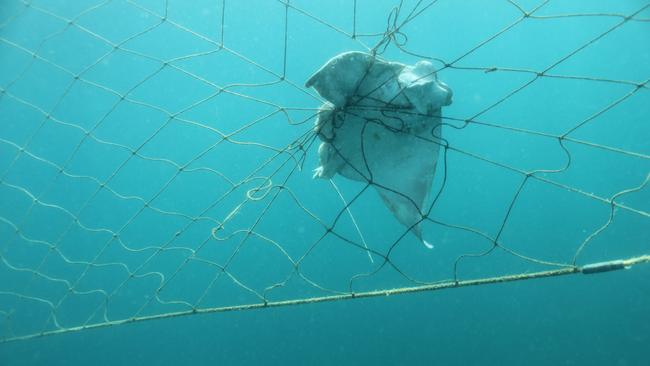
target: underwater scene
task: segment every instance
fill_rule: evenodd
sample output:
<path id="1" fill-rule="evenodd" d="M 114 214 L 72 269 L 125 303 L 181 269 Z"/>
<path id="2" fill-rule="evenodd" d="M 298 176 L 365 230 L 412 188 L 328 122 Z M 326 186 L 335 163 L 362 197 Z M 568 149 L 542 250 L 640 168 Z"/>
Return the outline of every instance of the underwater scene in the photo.
<path id="1" fill-rule="evenodd" d="M 650 2 L 633 0 L 5 0 L 0 3 L 0 365 L 607 365 L 624 366 L 647 365 L 650 327 Z"/>

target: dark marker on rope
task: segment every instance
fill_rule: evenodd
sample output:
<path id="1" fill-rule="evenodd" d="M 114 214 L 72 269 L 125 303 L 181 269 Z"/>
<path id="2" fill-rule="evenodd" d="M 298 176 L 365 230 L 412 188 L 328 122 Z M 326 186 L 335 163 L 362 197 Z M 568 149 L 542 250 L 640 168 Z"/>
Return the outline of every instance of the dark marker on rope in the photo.
<path id="1" fill-rule="evenodd" d="M 581 267 L 581 272 L 584 274 L 590 274 L 597 273 L 606 272 L 623 269 L 627 269 L 630 267 L 625 265 L 625 261 L 621 260 L 615 260 L 611 261 L 601 262 L 585 265 Z"/>

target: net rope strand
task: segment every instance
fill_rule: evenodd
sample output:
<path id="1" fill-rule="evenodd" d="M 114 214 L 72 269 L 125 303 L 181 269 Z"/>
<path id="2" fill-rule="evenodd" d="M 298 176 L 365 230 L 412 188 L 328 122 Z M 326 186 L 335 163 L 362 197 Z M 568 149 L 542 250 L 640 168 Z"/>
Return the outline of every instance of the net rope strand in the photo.
<path id="1" fill-rule="evenodd" d="M 149 316 L 142 316 L 74 327 L 21 336 L 0 340 L 0 343 L 6 343 L 26 340 L 87 330 L 104 328 L 119 325 L 195 315 L 247 310 L 282 307 L 338 301 L 390 296 L 424 292 L 430 292 L 448 289 L 519 281 L 571 275 L 583 273 L 589 274 L 621 269 L 626 269 L 639 264 L 650 263 L 650 256 L 645 255 L 621 260 L 615 260 L 608 262 L 602 262 L 590 265 L 530 273 L 525 273 L 469 280 L 455 281 L 445 281 L 435 284 L 389 289 L 316 297 L 304 298 L 281 301 L 269 301 L 258 303 L 210 308 L 199 308 L 187 311 L 160 314 Z"/>
<path id="2" fill-rule="evenodd" d="M 70 16 L 25 0 L 14 2 L 22 5 L 0 22 L 0 45 L 30 59 L 0 87 L 0 102 L 16 104 L 39 115 L 35 127 L 22 142 L 0 135 L 0 147 L 13 154 L 0 174 L 0 188 L 30 202 L 22 217 L 0 214 L 0 227 L 13 233 L 0 241 L 0 270 L 29 276 L 14 289 L 0 288 L 0 343 L 143 321 L 199 314 L 286 306 L 429 291 L 582 273 L 589 274 L 626 268 L 650 261 L 648 254 L 579 265 L 582 253 L 607 231 L 623 212 L 650 224 L 650 211 L 621 198 L 647 190 L 650 173 L 612 194 L 604 195 L 562 182 L 557 176 L 574 166 L 573 146 L 618 155 L 646 164 L 650 161 L 648 153 L 587 140 L 576 133 L 627 101 L 648 92 L 649 74 L 634 81 L 584 75 L 568 75 L 552 70 L 630 24 L 647 25 L 648 3 L 626 14 L 611 12 L 542 14 L 552 0 L 540 1 L 528 11 L 514 0 L 502 2 L 519 15 L 450 61 L 408 49 L 412 25 L 438 9 L 439 1 L 399 1 L 387 12 L 384 32 L 363 32 L 360 25 L 361 5 L 350 0 L 350 30 L 306 9 L 300 2 L 278 0 L 278 24 L 282 24 L 281 65 L 277 71 L 229 42 L 229 0 L 220 0 L 216 37 L 208 36 L 175 20 L 172 6 L 165 0 L 161 11 L 130 0 L 119 5 L 154 19 L 146 27 L 115 43 L 79 21 L 119 2 L 111 0 L 99 1 Z M 333 218 L 307 207 L 305 194 L 291 184 L 319 143 L 311 125 L 323 100 L 289 75 L 292 20 L 306 19 L 340 37 L 348 38 L 361 50 L 383 59 L 391 49 L 438 64 L 438 73 L 447 70 L 478 73 L 531 76 L 466 118 L 442 113 L 443 128 L 460 131 L 474 126 L 553 141 L 565 160 L 561 167 L 525 169 L 457 146 L 444 135 L 438 143 L 441 147 L 440 185 L 432 192 L 433 200 L 424 211 L 424 222 L 456 232 L 465 233 L 483 244 L 457 256 L 451 265 L 451 280 L 422 280 L 412 275 L 393 257 L 410 235 L 408 229 L 381 250 L 364 236 L 352 214 L 356 205 L 378 184 L 370 178 L 349 197 L 332 187 L 340 206 Z M 560 189 L 607 207 L 609 214 L 576 244 L 573 255 L 561 262 L 528 255 L 501 238 L 532 183 Z M 621 86 L 613 100 L 564 129 L 564 133 L 551 133 L 523 127 L 509 126 L 486 115 L 509 104 L 515 97 L 544 79 Z M 494 234 L 477 227 L 435 218 L 434 211 L 447 188 L 450 153 L 518 175 L 519 181 L 506 203 L 507 208 Z M 472 55 L 529 22 L 576 18 L 616 19 L 611 24 L 540 69 L 462 64 Z M 372 270 L 359 269 L 342 285 L 333 286 L 304 271 L 310 260 L 332 240 L 359 251 Z M 221 181 L 226 190 L 193 214 L 163 206 L 160 199 L 188 173 L 204 173 Z M 296 243 L 277 240 L 263 232 L 263 226 L 282 199 L 288 199 L 296 210 L 322 230 L 300 253 L 291 247 Z M 100 131 L 125 104 L 164 114 L 163 122 L 135 146 L 101 137 Z M 153 104 L 137 97 L 137 90 L 171 71 L 212 90 L 181 107 Z M 274 249 L 291 269 L 262 288 L 248 283 L 246 276 L 233 268 L 254 239 Z M 226 96 L 271 109 L 228 132 L 186 114 Z M 183 162 L 146 152 L 148 146 L 172 126 L 197 127 L 216 140 Z M 157 65 L 123 92 L 92 80 L 87 74 L 119 52 Z M 77 71 L 55 61 L 44 50 L 48 43 L 72 31 L 83 34 L 109 50 Z M 185 66 L 184 61 L 215 55 L 229 56 L 273 80 L 221 84 Z M 165 28 L 208 44 L 211 48 L 165 59 L 129 46 L 131 42 Z M 82 124 L 59 117 L 59 110 L 78 86 L 96 89 L 113 97 L 110 107 L 95 120 Z M 49 106 L 41 105 L 13 90 L 41 63 L 68 77 L 59 97 Z M 554 269 L 465 279 L 461 272 L 469 258 L 486 258 L 498 251 L 526 263 Z M 239 180 L 201 160 L 225 146 L 256 149 L 269 155 Z M 117 182 L 131 162 L 159 164 L 173 170 L 147 197 L 120 190 Z M 83 155 L 82 147 L 90 142 L 128 155 L 104 178 L 74 172 L 73 162 Z M 151 212 L 184 221 L 171 236 L 159 243 L 142 245 L 128 242 L 127 232 L 138 229 L 139 221 Z M 95 226 L 84 214 L 103 193 L 118 202 L 137 203 L 137 207 L 122 224 L 114 228 Z M 39 153 L 34 141 L 51 124 L 83 136 L 61 163 Z M 61 25 L 31 47 L 11 38 L 6 31 L 24 17 L 38 15 Z M 166 297 L 176 280 L 197 263 L 214 270 L 194 299 Z M 300 132 L 296 138 L 280 148 L 270 142 L 246 139 L 247 133 L 279 119 Z M 93 184 L 92 193 L 73 209 L 48 198 L 63 178 Z M 14 177 L 26 158 L 57 172 L 37 193 Z M 81 260 L 62 248 L 77 229 L 86 235 L 103 234 L 106 238 L 90 258 Z M 60 214 L 70 219 L 64 229 L 46 240 L 28 232 L 41 209 Z M 111 315 L 114 300 L 145 280 L 154 280 L 156 285 L 144 291 L 145 300 L 128 308 L 128 313 L 115 320 Z M 209 305 L 225 280 L 255 301 L 221 306 Z M 378 290 L 355 290 L 359 283 L 389 270 L 406 284 Z M 254 91 L 283 86 L 313 103 L 291 106 L 268 96 L 261 97 Z M 69 300 L 87 299 L 83 320 L 67 325 L 59 318 Z M 318 293 L 312 296 L 292 295 L 280 300 L 273 299 L 275 292 L 292 287 L 293 281 L 300 281 Z M 95 270 L 108 269 L 119 271 L 121 280 L 111 287 L 90 282 Z M 46 249 L 46 253 L 30 267 L 12 259 L 13 251 L 28 251 Z M 26 325 L 14 322 L 24 308 L 47 309 L 47 316 Z M 81 272 L 76 275 L 56 277 L 47 266 L 56 259 Z M 127 255 L 142 255 L 142 260 L 106 261 L 101 258 L 116 246 Z M 179 263 L 171 268 L 154 267 L 155 262 L 170 253 L 178 257 Z M 221 258 L 212 258 L 205 254 L 216 244 L 234 246 Z M 213 229 L 194 236 L 192 245 L 181 242 L 199 224 L 209 224 Z M 44 286 L 64 292 L 60 296 L 33 294 Z M 365 96 L 347 109 L 350 114 L 363 110 Z M 386 118 L 400 119 L 401 110 L 381 109 Z M 247 227 L 236 227 L 244 214 L 251 220 Z M 340 227 L 348 219 L 356 230 L 348 231 Z M 389 129 L 382 121 L 366 120 Z M 225 209 L 225 214 L 215 215 L 217 209 Z"/>

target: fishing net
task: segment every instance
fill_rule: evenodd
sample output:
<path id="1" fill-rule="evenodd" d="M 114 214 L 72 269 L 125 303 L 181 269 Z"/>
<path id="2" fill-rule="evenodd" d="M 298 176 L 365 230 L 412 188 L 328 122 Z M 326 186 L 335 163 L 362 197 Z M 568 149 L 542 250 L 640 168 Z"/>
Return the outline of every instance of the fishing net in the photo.
<path id="1" fill-rule="evenodd" d="M 650 166 L 649 81 L 650 5 L 641 2 L 471 1 L 226 1 L 151 0 L 76 2 L 11 0 L 0 4 L 0 339 L 5 342 L 110 325 L 201 313 L 295 305 L 619 269 L 650 260 Z M 313 179 L 313 170 L 320 165 L 318 145 L 332 138 L 313 126 L 326 112 L 335 124 L 351 122 L 330 115 L 357 115 L 356 122 L 410 138 L 409 113 L 440 120 L 425 139 L 435 159 L 428 195 L 416 220 L 399 220 L 385 196 L 406 197 L 403 193 L 372 180 L 366 154 L 359 155 L 368 168 L 351 180 L 339 174 Z M 453 90 L 453 102 L 445 107 L 417 110 L 415 101 L 375 100 L 370 90 L 354 101 L 323 109 L 328 100 L 304 84 L 327 60 L 353 50 L 375 62 L 425 66 L 431 72 L 416 74 L 407 84 L 436 79 Z M 391 180 L 411 179 L 398 163 Z M 407 87 L 401 80 L 393 90 L 398 97 Z M 419 245 L 417 231 L 435 248 Z M 332 149 L 330 157 L 344 156 Z"/>

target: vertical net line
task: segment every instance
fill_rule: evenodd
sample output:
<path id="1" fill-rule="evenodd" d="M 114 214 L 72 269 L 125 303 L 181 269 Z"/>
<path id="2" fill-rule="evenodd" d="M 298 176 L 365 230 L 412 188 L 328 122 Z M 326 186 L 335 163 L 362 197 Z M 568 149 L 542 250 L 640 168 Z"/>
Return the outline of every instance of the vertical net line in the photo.
<path id="1" fill-rule="evenodd" d="M 113 238 L 118 238 L 121 232 L 123 231 L 143 212 L 144 208 L 148 208 L 150 206 L 150 202 L 156 199 L 172 182 L 178 175 L 174 175 L 154 196 L 154 197 L 144 203 L 142 208 L 128 220 L 126 224 L 115 233 L 113 233 Z M 165 247 L 172 242 L 168 242 L 155 253 L 151 256 L 140 266 L 134 271 L 129 271 L 129 277 L 113 292 L 115 292 L 122 288 L 130 278 L 134 278 L 137 271 L 145 265 L 159 252 L 165 249 Z M 167 123 L 162 126 L 139 147 L 131 152 L 135 155 L 148 141 L 154 138 L 156 134 L 160 132 L 171 120 L 175 118 L 175 115 L 171 115 L 167 122 Z M 157 70 L 154 74 L 149 75 L 146 79 L 132 88 L 130 89 L 133 90 L 161 71 L 168 63 L 164 62 L 161 68 Z M 105 243 L 103 248 L 93 260 L 91 263 L 94 263 L 103 254 L 104 250 L 108 248 L 113 239 L 112 239 Z M 127 164 L 129 160 L 127 160 L 112 174 L 106 182 L 107 183 L 115 176 L 116 176 L 123 166 Z M 161 277 L 161 283 L 165 280 L 161 273 L 148 273 L 144 276 L 154 274 Z M 89 265 L 77 281 L 75 285 L 86 275 Z M 120 101 L 128 99 L 126 97 L 130 92 L 130 91 L 120 97 Z M 63 297 L 55 307 L 55 310 L 59 307 L 66 297 Z M 161 21 L 157 26 L 161 24 L 165 21 L 166 16 L 160 19 Z M 89 202 L 95 197 L 93 196 L 86 202 Z M 187 109 L 191 109 L 194 105 L 187 107 Z M 175 113 L 180 115 L 183 111 Z M 104 315 L 104 320 L 107 320 L 105 313 Z M 181 171 L 183 167 L 179 167 L 179 171 Z M 154 26 L 148 30 L 153 30 Z M 221 92 L 223 90 L 219 90 L 217 94 Z M 200 101 L 195 104 L 201 103 L 203 101 Z M 92 319 L 93 314 L 88 320 Z M 233 276 L 229 274 L 230 277 L 234 278 Z"/>
<path id="2" fill-rule="evenodd" d="M 512 97 L 529 86 L 538 79 L 544 76 L 546 72 L 552 69 L 621 26 L 638 14 L 647 9 L 650 5 L 645 5 L 631 15 L 625 17 L 618 23 L 559 59 L 542 71 L 535 73 L 533 78 L 508 93 L 503 97 L 464 121 L 464 125 L 460 127 L 462 129 L 474 120 Z M 525 177 L 516 191 L 497 234 L 496 238 L 491 240 L 492 246 L 487 250 L 481 253 L 460 255 L 454 263 L 454 278 L 457 279 L 457 265 L 462 259 L 470 257 L 481 257 L 487 255 L 500 246 L 498 240 L 507 222 L 511 211 L 530 176 L 538 172 L 549 173 L 555 173 L 564 171 L 569 168 L 571 160 L 570 155 L 564 146 L 562 140 L 568 133 L 558 137 L 559 145 L 567 155 L 568 161 L 562 169 L 554 170 L 540 170 L 533 172 L 520 172 Z M 518 5 L 517 8 L 524 13 L 522 17 L 468 51 L 450 63 L 445 63 L 443 68 L 452 67 L 456 63 L 486 44 L 513 28 L 549 2 L 545 1 L 538 6 L 530 13 L 526 13 Z M 392 40 L 400 49 L 404 50 L 395 39 L 394 34 L 409 20 L 410 14 L 400 27 L 396 25 L 402 2 L 391 14 L 394 29 L 387 28 L 386 35 L 377 45 L 374 50 L 383 45 L 385 50 L 388 39 Z M 600 115 L 626 99 L 646 84 L 642 82 L 630 92 L 570 130 L 569 133 L 594 118 Z M 506 252 L 528 260 L 534 260 L 510 250 Z M 403 235 L 393 243 L 389 252 L 401 241 Z M 375 184 L 371 176 L 366 178 L 371 184 Z M 420 3 L 419 1 L 411 13 L 412 14 Z M 570 266 L 567 264 L 556 264 L 562 266 Z M 398 93 L 402 93 L 405 89 L 401 89 Z M 381 188 L 390 190 L 387 186 Z M 384 265 L 389 260 L 385 259 Z M 369 169 L 366 162 L 366 169 Z M 613 202 L 613 198 L 608 201 Z M 401 193 L 393 191 L 393 193 Z"/>
<path id="3" fill-rule="evenodd" d="M 125 94 L 120 96 L 120 100 L 118 103 L 122 101 L 127 99 L 126 96 L 132 91 L 162 70 L 166 65 L 167 64 L 163 64 L 163 66 L 157 70 L 152 74 L 151 74 L 142 81 L 131 88 L 132 89 Z M 131 222 L 142 212 L 142 209 L 131 218 L 118 232 L 114 233 L 113 234 L 113 238 L 118 238 L 120 232 L 126 228 L 129 224 Z M 158 194 L 154 196 L 151 200 L 144 202 L 143 208 L 148 207 L 150 202 L 154 200 L 165 188 L 165 187 L 169 185 L 173 179 L 177 176 L 175 176 L 169 181 L 168 181 L 158 193 Z M 146 142 L 151 140 L 158 132 L 163 129 L 166 124 L 160 128 L 146 141 L 141 146 L 134 150 L 128 149 L 131 150 L 133 156 L 135 156 L 142 147 Z M 113 177 L 117 175 L 121 168 L 128 163 L 128 159 L 110 176 L 108 180 L 101 185 L 100 188 L 110 181 Z M 91 196 L 78 212 L 81 213 L 88 202 L 90 202 L 99 191 L 99 189 L 98 189 L 93 196 Z M 117 102 L 113 107 L 98 123 L 95 128 L 116 108 L 117 104 Z M 90 264 L 90 265 L 94 265 L 96 260 L 100 257 L 103 252 L 103 250 L 98 253 L 98 254 Z M 159 25 L 162 24 L 162 19 L 161 22 L 145 31 L 145 32 L 148 31 L 152 30 Z M 86 270 L 78 280 L 75 284 L 78 283 L 85 274 L 87 271 L 87 266 Z M 104 247 L 104 249 L 106 249 L 113 239 L 109 240 Z M 63 232 L 62 237 L 65 236 L 70 227 L 68 227 L 64 233 Z M 59 100 L 58 104 L 64 98 L 66 94 L 64 94 Z M 172 120 L 174 116 L 170 115 L 170 119 L 166 122 L 168 123 Z M 87 68 L 88 69 L 98 63 L 101 59 L 97 61 L 94 64 Z M 57 307 L 65 300 L 65 296 L 59 303 Z M 75 75 L 75 79 L 73 82 L 80 78 L 79 77 L 78 75 Z M 46 256 L 41 263 L 41 265 L 44 263 L 47 258 Z M 129 271 L 129 275 L 133 277 L 133 272 Z M 88 136 L 93 132 L 86 132 L 87 137 Z M 68 21 L 68 26 L 72 24 L 73 24 L 71 20 L 69 23 Z M 71 160 L 74 155 L 74 153 L 73 152 L 73 156 L 72 156 L 67 160 Z M 76 217 L 80 215 L 78 214 L 77 215 L 73 215 L 71 216 Z M 37 271 L 40 269 L 40 265 L 38 266 Z M 114 49 L 118 49 L 117 45 Z M 47 116 L 49 117 L 50 115 L 48 112 Z M 180 166 L 178 170 L 182 170 Z M 38 202 L 35 199 L 34 203 Z M 187 108 L 191 108 L 193 106 L 191 106 Z M 122 246 L 124 246 L 123 242 L 122 244 L 121 242 Z M 133 37 L 138 36 L 137 34 Z M 56 247 L 56 243 L 54 246 Z M 129 249 L 127 248 L 125 247 L 125 249 Z M 55 322 L 56 324 L 56 320 L 54 320 Z M 144 31 L 143 33 L 140 34 L 144 34 Z M 168 113 L 169 115 L 169 112 L 165 112 Z M 77 221 L 76 218 L 75 221 Z"/>
<path id="4" fill-rule="evenodd" d="M 133 1 L 128 2 L 159 18 L 159 22 L 117 44 L 87 29 L 75 20 L 108 4 L 112 1 L 98 3 L 70 19 L 26 2 L 22 12 L 37 11 L 66 23 L 65 27 L 43 39 L 33 52 L 4 38 L 0 32 L 0 42 L 31 55 L 30 62 L 19 75 L 0 90 L 0 101 L 7 98 L 29 107 L 42 115 L 39 125 L 23 145 L 1 138 L 1 143 L 14 149 L 16 153 L 8 168 L 0 175 L 0 186 L 11 188 L 33 200 L 23 218 L 16 223 L 0 216 L 2 222 L 14 228 L 15 233 L 4 247 L 11 248 L 18 239 L 45 246 L 51 249 L 35 268 L 23 268 L 13 265 L 0 253 L 1 262 L 10 270 L 30 272 L 32 278 L 17 292 L 0 292 L 16 298 L 9 308 L 18 308 L 23 301 L 43 303 L 52 310 L 40 333 L 46 334 L 51 322 L 57 330 L 74 329 L 58 323 L 56 312 L 70 295 L 100 294 L 103 299 L 82 325 L 91 325 L 97 313 L 101 311 L 104 324 L 110 324 L 108 302 L 129 282 L 136 278 L 153 276 L 158 278 L 158 283 L 151 297 L 132 314 L 135 320 L 153 300 L 163 304 L 181 304 L 196 313 L 218 279 L 225 275 L 241 288 L 252 294 L 265 306 L 270 303 L 267 293 L 286 284 L 295 275 L 320 290 L 337 295 L 361 296 L 353 290 L 352 283 L 361 276 L 369 277 L 378 272 L 387 264 L 409 282 L 417 284 L 422 282 L 406 274 L 390 257 L 391 253 L 406 238 L 407 230 L 391 244 L 386 253 L 369 249 L 371 254 L 383 258 L 383 263 L 373 272 L 354 275 L 348 282 L 349 292 L 343 292 L 320 284 L 302 273 L 300 266 L 307 256 L 331 236 L 361 250 L 365 245 L 335 230 L 340 219 L 371 185 L 377 185 L 370 175 L 368 184 L 344 204 L 330 224 L 307 209 L 287 185 L 315 141 L 315 134 L 309 130 L 282 150 L 262 143 L 235 140 L 236 135 L 281 114 L 292 125 L 286 107 L 267 100 L 231 90 L 242 84 L 220 86 L 175 64 L 179 60 L 195 58 L 218 52 L 227 52 L 250 65 L 273 76 L 277 80 L 253 85 L 257 87 L 285 84 L 319 102 L 320 98 L 287 79 L 288 18 L 290 9 L 297 15 L 302 15 L 352 39 L 372 36 L 357 33 L 357 2 L 353 2 L 353 29 L 351 35 L 286 1 L 278 1 L 284 8 L 284 49 L 281 74 L 224 45 L 226 2 L 222 0 L 220 42 L 214 41 L 168 18 L 169 5 L 166 1 L 162 16 Z M 484 256 L 499 248 L 521 259 L 575 270 L 576 260 L 585 246 L 613 222 L 616 207 L 646 218 L 650 215 L 643 210 L 615 201 L 624 194 L 639 191 L 647 187 L 648 175 L 639 186 L 620 191 L 606 198 L 552 180 L 549 175 L 567 170 L 571 163 L 571 154 L 563 142 L 571 142 L 591 148 L 603 149 L 648 161 L 648 155 L 580 140 L 568 136 L 642 90 L 647 91 L 648 78 L 641 82 L 546 74 L 552 69 L 630 21 L 647 21 L 634 18 L 650 6 L 646 5 L 630 15 L 602 14 L 597 16 L 622 17 L 621 21 L 540 71 L 494 67 L 473 69 L 485 72 L 533 73 L 533 78 L 468 119 L 441 116 L 446 127 L 460 129 L 475 125 L 556 139 L 568 160 L 561 169 L 525 171 L 472 153 L 444 142 L 445 170 L 447 150 L 524 175 L 523 180 L 516 190 L 495 238 L 477 229 L 435 220 L 429 216 L 436 202 L 430 205 L 423 220 L 478 235 L 492 243 L 485 252 L 463 254 L 454 261 L 453 282 L 461 282 L 455 265 L 463 258 Z M 608 205 L 610 210 L 607 221 L 588 236 L 577 250 L 572 263 L 554 263 L 525 256 L 507 248 L 498 241 L 513 209 L 529 178 L 563 188 Z M 560 135 L 549 134 L 476 120 L 488 111 L 498 107 L 540 78 L 568 78 L 633 86 L 628 92 Z M 324 233 L 296 261 L 283 249 L 283 245 L 254 231 L 283 192 L 292 197 L 300 209 L 323 226 Z M 227 269 L 250 237 L 261 238 L 281 251 L 293 268 L 284 281 L 267 287 L 261 292 L 249 286 Z M 230 188 L 197 216 L 157 208 L 154 203 L 185 171 L 206 171 L 226 181 Z M 130 97 L 132 92 L 169 68 L 215 89 L 213 93 L 190 104 L 176 112 Z M 167 115 L 165 122 L 136 148 L 98 138 L 93 134 L 120 105 L 127 103 L 143 106 Z M 276 110 L 229 134 L 201 122 L 185 118 L 182 114 L 222 95 L 228 95 L 270 106 Z M 182 165 L 170 159 L 142 155 L 141 150 L 161 132 L 175 122 L 196 126 L 217 135 L 219 140 Z M 113 48 L 77 74 L 38 54 L 47 41 L 62 34 L 72 26 Z M 85 73 L 119 50 L 159 63 L 159 67 L 125 92 L 121 93 L 84 78 Z M 165 24 L 213 44 L 214 50 L 165 60 L 124 47 L 128 42 L 153 31 Z M 276 154 L 239 182 L 232 181 L 224 174 L 210 167 L 188 168 L 221 144 L 248 145 L 272 151 Z M 88 131 L 79 125 L 61 120 L 53 116 L 75 85 L 81 82 L 111 93 L 118 98 L 110 108 Z M 10 92 L 13 84 L 22 79 L 36 61 L 45 63 L 69 75 L 72 79 L 52 107 L 48 111 Z M 134 157 L 146 161 L 166 164 L 177 170 L 150 198 L 123 195 L 109 186 L 111 182 Z M 162 244 L 138 249 L 129 247 L 120 237 L 146 210 L 152 210 L 167 216 L 177 216 L 187 220 L 183 227 Z M 87 139 L 131 153 L 104 181 L 95 177 L 71 174 L 66 170 Z M 84 211 L 100 192 L 106 190 L 119 200 L 138 200 L 142 205 L 117 231 L 84 225 L 82 221 Z M 41 132 L 46 123 L 54 123 L 82 131 L 84 136 L 61 166 L 30 151 L 31 140 Z M 222 228 L 246 205 L 270 198 L 248 228 L 224 237 L 208 233 L 196 248 L 173 246 L 177 238 L 196 222 L 206 220 Z M 159 294 L 193 260 L 215 267 L 215 275 L 196 302 L 163 299 Z M 52 166 L 58 172 L 39 195 L 24 187 L 7 182 L 6 178 L 18 160 L 26 156 Z M 62 233 L 52 242 L 29 238 L 19 230 L 32 218 L 35 207 L 48 207 L 64 212 L 71 220 Z M 58 248 L 74 226 L 89 232 L 106 232 L 111 235 L 91 261 L 69 261 Z M 66 208 L 43 200 L 62 176 L 94 181 L 97 185 L 95 191 L 74 213 Z M 435 0 L 420 8 L 424 1 L 418 1 L 398 27 L 403 1 L 388 17 L 388 26 L 375 48 L 383 47 L 377 57 L 391 46 L 411 54 L 399 40 L 400 29 L 434 7 Z M 109 293 L 101 288 L 84 291 L 76 289 L 90 269 L 106 265 L 122 268 L 128 277 Z M 537 16 L 533 14 L 550 1 L 545 1 L 529 13 L 512 1 L 508 1 L 523 14 L 519 19 L 449 63 L 443 62 L 441 69 L 471 69 L 453 65 L 513 28 L 526 19 L 552 19 L 554 16 Z M 214 239 L 226 240 L 239 234 L 244 234 L 225 264 L 198 257 L 197 253 Z M 115 243 L 129 252 L 153 251 L 141 264 L 132 269 L 125 263 L 101 263 L 100 259 L 106 250 Z M 47 276 L 43 269 L 50 255 L 57 255 L 67 263 L 83 264 L 84 270 L 75 281 Z M 188 252 L 183 261 L 169 276 L 157 271 L 138 273 L 164 251 Z M 248 190 L 240 204 L 222 221 L 209 216 L 209 211 L 243 186 L 259 180 L 263 182 Z M 37 277 L 65 285 L 69 290 L 56 302 L 27 294 Z M 262 169 L 273 164 L 281 156 L 285 157 L 271 175 L 264 177 L 255 176 Z M 286 165 L 292 167 L 277 185 L 271 182 Z M 299 126 L 318 115 L 317 109 L 306 109 L 314 114 L 294 124 Z M 0 314 L 6 318 L 9 327 L 12 312 L 3 310 Z M 0 25 L 1 29 L 21 15 L 17 15 Z"/>

